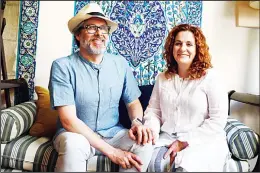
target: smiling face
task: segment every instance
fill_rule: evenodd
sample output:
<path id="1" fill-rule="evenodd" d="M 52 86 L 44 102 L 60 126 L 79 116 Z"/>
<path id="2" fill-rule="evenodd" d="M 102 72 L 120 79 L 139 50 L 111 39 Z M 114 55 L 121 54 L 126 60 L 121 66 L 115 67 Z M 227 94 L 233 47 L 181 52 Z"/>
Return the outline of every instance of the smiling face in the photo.
<path id="1" fill-rule="evenodd" d="M 105 52 L 109 37 L 108 34 L 103 34 L 101 30 L 99 29 L 93 34 L 88 33 L 87 29 L 85 27 L 87 25 L 106 26 L 107 24 L 105 20 L 98 18 L 93 17 L 85 21 L 84 25 L 83 25 L 84 27 L 80 32 L 76 37 L 76 38 L 80 43 L 80 49 L 81 49 L 85 50 L 87 54 L 95 55 L 99 55 Z"/>
<path id="2" fill-rule="evenodd" d="M 173 46 L 173 55 L 179 67 L 184 67 L 189 68 L 192 63 L 193 59 L 195 58 L 196 52 L 196 47 L 195 38 L 192 32 L 188 31 L 181 31 L 176 35 L 175 40 Z"/>

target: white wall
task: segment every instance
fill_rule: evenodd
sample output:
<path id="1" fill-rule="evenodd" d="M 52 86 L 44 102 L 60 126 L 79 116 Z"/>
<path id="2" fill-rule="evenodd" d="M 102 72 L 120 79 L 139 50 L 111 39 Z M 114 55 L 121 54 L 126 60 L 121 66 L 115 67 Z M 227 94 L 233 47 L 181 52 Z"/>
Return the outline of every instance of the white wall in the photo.
<path id="1" fill-rule="evenodd" d="M 4 17 L 6 20 L 6 25 L 4 29 L 3 36 L 4 49 L 6 65 L 8 79 L 13 79 L 17 76 L 15 75 L 16 69 L 16 57 L 17 51 L 18 37 L 19 21 L 19 6 L 20 2 L 18 1 L 6 1 L 6 4 L 3 16 L 0 17 L 0 18 Z M 1 78 L 2 80 L 2 75 Z"/>
<path id="2" fill-rule="evenodd" d="M 259 94 L 259 29 L 253 28 L 236 27 L 235 10 L 235 2 L 231 1 L 203 1 L 202 29 L 207 39 L 212 57 L 213 65 L 216 69 L 224 82 L 227 92 L 231 90 L 253 94 Z M 260 123 L 259 107 L 242 104 L 238 102 L 232 101 L 231 104 L 231 115 L 252 128 L 252 129 L 260 134 L 259 121 Z"/>
<path id="3" fill-rule="evenodd" d="M 246 92 L 254 94 L 259 94 L 259 29 L 251 28 L 236 27 L 235 20 L 235 2 L 231 1 L 203 1 L 202 29 L 207 39 L 208 44 L 212 55 L 212 59 L 214 67 L 218 70 L 218 72 L 225 82 L 227 91 L 234 89 L 235 90 L 241 92 Z"/>
<path id="4" fill-rule="evenodd" d="M 74 15 L 74 1 L 40 1 L 39 12 L 39 17 L 37 42 L 36 63 L 35 85 L 42 86 L 46 88 L 48 87 L 48 83 L 50 72 L 51 65 L 52 61 L 60 57 L 69 55 L 71 53 L 72 45 L 72 35 L 69 31 L 67 25 L 68 20 Z"/>

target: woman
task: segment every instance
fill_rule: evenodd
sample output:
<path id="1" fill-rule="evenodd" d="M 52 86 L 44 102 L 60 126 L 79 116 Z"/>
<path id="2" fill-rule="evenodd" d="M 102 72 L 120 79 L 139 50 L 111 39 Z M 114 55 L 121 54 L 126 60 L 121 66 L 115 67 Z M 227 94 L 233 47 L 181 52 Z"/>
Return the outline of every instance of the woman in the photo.
<path id="1" fill-rule="evenodd" d="M 166 71 L 158 75 L 156 81 L 148 106 L 145 112 L 145 125 L 149 126 L 153 131 L 156 140 L 155 149 L 149 168 L 149 172 L 158 171 L 190 171 L 195 172 L 204 171 L 209 172 L 213 171 L 218 172 L 223 171 L 224 166 L 229 154 L 224 128 L 226 124 L 228 113 L 227 109 L 228 103 L 227 93 L 221 89 L 222 83 L 218 82 L 212 69 L 211 59 L 205 37 L 200 28 L 186 24 L 182 24 L 175 27 L 170 31 L 165 44 L 163 56 L 166 61 L 167 65 Z"/>

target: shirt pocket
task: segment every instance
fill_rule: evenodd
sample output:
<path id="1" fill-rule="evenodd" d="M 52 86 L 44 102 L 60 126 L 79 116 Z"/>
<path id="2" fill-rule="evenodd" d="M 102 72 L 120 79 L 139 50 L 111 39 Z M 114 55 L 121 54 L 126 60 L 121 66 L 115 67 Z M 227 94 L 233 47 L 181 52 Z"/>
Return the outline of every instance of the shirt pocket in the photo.
<path id="1" fill-rule="evenodd" d="M 120 98 L 121 98 L 122 91 L 122 87 L 119 85 L 114 85 L 110 87 L 110 96 L 109 94 L 110 98 L 109 107 L 118 107 Z"/>

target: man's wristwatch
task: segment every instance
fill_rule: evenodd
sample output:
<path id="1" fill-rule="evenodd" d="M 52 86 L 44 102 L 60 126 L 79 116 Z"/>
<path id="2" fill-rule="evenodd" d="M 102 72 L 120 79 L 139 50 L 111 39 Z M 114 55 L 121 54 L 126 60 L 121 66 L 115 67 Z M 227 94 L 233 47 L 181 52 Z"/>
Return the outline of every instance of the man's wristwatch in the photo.
<path id="1" fill-rule="evenodd" d="M 144 124 L 144 120 L 139 118 L 136 118 L 132 120 L 131 126 L 133 126 L 135 124 L 143 125 Z"/>

